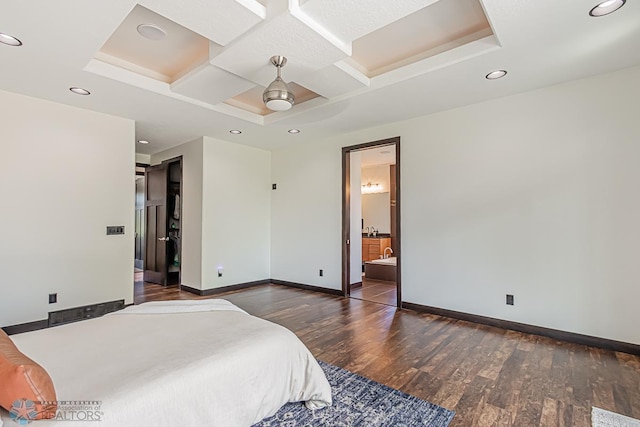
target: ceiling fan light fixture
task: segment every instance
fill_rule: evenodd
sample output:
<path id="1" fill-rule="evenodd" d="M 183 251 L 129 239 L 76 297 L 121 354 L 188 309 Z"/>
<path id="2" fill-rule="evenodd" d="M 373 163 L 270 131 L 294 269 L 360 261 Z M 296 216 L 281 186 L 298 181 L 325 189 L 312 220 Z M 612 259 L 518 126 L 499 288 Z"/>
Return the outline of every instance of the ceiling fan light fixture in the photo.
<path id="1" fill-rule="evenodd" d="M 285 111 L 290 109 L 295 102 L 295 96 L 286 83 L 281 79 L 281 68 L 286 64 L 287 60 L 285 56 L 274 56 L 271 58 L 271 62 L 277 69 L 277 76 L 275 80 L 269 84 L 263 93 L 263 101 L 267 108 L 273 111 Z"/>

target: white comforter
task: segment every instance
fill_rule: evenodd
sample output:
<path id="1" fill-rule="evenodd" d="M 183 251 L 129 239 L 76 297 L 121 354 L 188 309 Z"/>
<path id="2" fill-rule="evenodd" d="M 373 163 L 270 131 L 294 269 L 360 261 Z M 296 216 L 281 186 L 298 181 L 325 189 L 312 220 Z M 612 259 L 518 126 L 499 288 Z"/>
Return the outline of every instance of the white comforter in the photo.
<path id="1" fill-rule="evenodd" d="M 324 374 L 313 356 L 294 334 L 285 328 L 250 315 L 224 300 L 150 302 L 99 318 L 11 337 L 21 351 L 42 365 L 52 377 L 60 401 L 101 401 L 101 422 L 37 421 L 34 426 L 91 426 L 95 427 L 194 426 L 246 427 L 274 413 L 286 402 L 305 401 L 310 411 L 331 404 L 331 390 Z M 2 417 L 9 426 L 8 412 L 2 411 Z"/>

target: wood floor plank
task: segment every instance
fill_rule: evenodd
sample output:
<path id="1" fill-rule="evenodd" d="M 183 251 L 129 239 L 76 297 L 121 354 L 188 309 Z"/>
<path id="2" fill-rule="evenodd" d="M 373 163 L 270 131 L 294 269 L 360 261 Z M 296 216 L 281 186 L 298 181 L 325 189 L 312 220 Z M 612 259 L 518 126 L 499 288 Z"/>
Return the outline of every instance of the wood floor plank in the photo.
<path id="1" fill-rule="evenodd" d="M 252 314 L 282 325 L 293 331 L 319 360 L 337 365 L 415 396 L 456 411 L 451 427 L 525 426 L 548 427 L 591 427 L 591 405 L 640 419 L 640 357 L 572 344 L 550 339 L 408 310 L 398 310 L 392 306 L 355 299 L 351 299 L 276 285 L 262 285 L 213 296 L 228 300 Z M 207 299 L 174 288 L 137 282 L 135 286 L 135 303 L 159 299 Z"/>

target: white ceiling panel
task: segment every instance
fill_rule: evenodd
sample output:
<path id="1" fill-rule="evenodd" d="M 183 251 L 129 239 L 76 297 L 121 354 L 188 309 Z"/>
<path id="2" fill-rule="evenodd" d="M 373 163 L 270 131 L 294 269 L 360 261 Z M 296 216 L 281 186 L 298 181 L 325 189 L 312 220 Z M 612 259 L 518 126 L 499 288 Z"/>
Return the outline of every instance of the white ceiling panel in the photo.
<path id="1" fill-rule="evenodd" d="M 283 55 L 287 57 L 288 61 L 282 71 L 284 81 L 299 81 L 310 72 L 316 72 L 348 56 L 345 52 L 289 13 L 284 12 L 265 22 L 226 48 L 218 55 L 209 60 L 212 64 L 263 86 L 267 86 L 276 77 L 276 69 L 270 62 L 270 58 L 275 55 Z"/>
<path id="2" fill-rule="evenodd" d="M 208 64 L 204 64 L 181 78 L 171 85 L 171 91 L 215 105 L 220 103 L 238 94 L 246 91 L 255 86 L 255 84 L 242 78 L 223 70 Z"/>
<path id="3" fill-rule="evenodd" d="M 344 42 L 350 42 L 415 12 L 436 2 L 438 0 L 412 0 L 390 1 L 360 0 L 308 0 L 300 5 L 300 10 L 305 14 Z"/>
<path id="4" fill-rule="evenodd" d="M 207 38 L 212 41 L 221 45 L 226 45 L 262 21 L 266 16 L 266 10 L 264 6 L 255 0 L 217 0 L 213 1 L 201 0 L 191 0 L 187 3 L 183 1 L 167 0 L 141 0 L 140 4 Z"/>
<path id="5" fill-rule="evenodd" d="M 297 81 L 302 85 L 327 98 L 332 98 L 352 92 L 356 90 L 368 87 L 370 82 L 366 76 L 344 61 L 340 61 L 314 73 L 307 76 L 302 80 Z"/>

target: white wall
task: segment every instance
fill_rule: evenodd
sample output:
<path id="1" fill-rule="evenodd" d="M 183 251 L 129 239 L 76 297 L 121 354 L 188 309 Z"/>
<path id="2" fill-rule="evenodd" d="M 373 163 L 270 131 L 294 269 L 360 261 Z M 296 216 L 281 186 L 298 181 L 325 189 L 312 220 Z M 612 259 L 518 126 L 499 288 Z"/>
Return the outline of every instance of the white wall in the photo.
<path id="1" fill-rule="evenodd" d="M 203 182 L 203 139 L 200 138 L 151 156 L 151 164 L 159 164 L 163 161 L 182 156 L 183 176 L 183 185 L 181 199 L 182 218 L 181 225 L 181 284 L 197 289 L 201 289 L 202 279 L 202 249 L 203 245 L 202 236 Z"/>
<path id="2" fill-rule="evenodd" d="M 390 196 L 390 165 L 376 165 L 378 166 L 363 167 L 361 171 L 363 185 L 367 183 L 380 185 L 380 192 L 362 194 L 362 215 L 365 227 L 375 228 L 380 233 L 391 233 Z"/>
<path id="3" fill-rule="evenodd" d="M 203 156 L 204 167 L 203 182 L 203 221 L 202 236 L 203 242 L 202 265 L 203 274 L 202 279 L 203 289 L 208 289 L 266 279 L 270 279 L 271 199 L 271 152 L 205 137 Z M 216 269 L 220 266 L 224 267 L 222 277 L 218 277 Z"/>
<path id="4" fill-rule="evenodd" d="M 341 153 L 339 144 L 307 144 L 303 141 L 290 148 L 272 153 L 272 181 L 277 184 L 277 190 L 272 192 L 271 251 L 271 278 L 276 279 L 336 289 L 341 289 L 341 168 Z M 320 277 L 318 273 L 319 268 L 324 270 L 324 276 Z"/>
<path id="5" fill-rule="evenodd" d="M 134 122 L 120 118 L 6 92 L 0 90 L 0 145 L 2 149 L 0 160 L 0 181 L 4 184 L 0 204 L 2 231 L 2 244 L 0 250 L 0 295 L 0 326 L 4 326 L 46 319 L 49 311 L 120 299 L 131 304 L 133 297 L 134 216 L 135 181 Z M 125 225 L 126 235 L 106 236 L 106 225 Z M 58 304 L 48 304 L 48 293 L 58 293 Z"/>
<path id="6" fill-rule="evenodd" d="M 391 231 L 390 193 L 386 192 L 384 193 L 380 193 L 362 194 L 362 215 L 364 219 L 364 223 L 365 227 L 371 227 L 376 229 L 380 233 L 390 233 Z"/>
<path id="7" fill-rule="evenodd" d="M 340 288 L 340 147 L 401 135 L 403 296 L 405 301 L 640 344 L 640 313 L 636 304 L 640 299 L 638 250 L 640 243 L 640 166 L 640 122 L 637 116 L 637 101 L 640 97 L 640 66 L 355 133 L 320 143 L 299 145 L 273 153 L 273 173 L 282 189 L 273 199 L 272 246 L 273 277 L 285 276 L 292 281 Z M 330 272 L 323 283 L 312 274 L 320 265 Z M 505 306 L 505 293 L 515 294 L 515 306 Z M 308 229 L 321 230 L 310 237 Z"/>
<path id="8" fill-rule="evenodd" d="M 390 192 L 390 165 L 386 164 L 387 165 L 380 165 L 364 167 L 361 168 L 362 184 L 366 185 L 369 183 L 374 184 L 378 184 L 380 188 L 379 192 Z M 379 150 L 379 149 L 368 149 L 371 151 L 375 152 Z"/>

